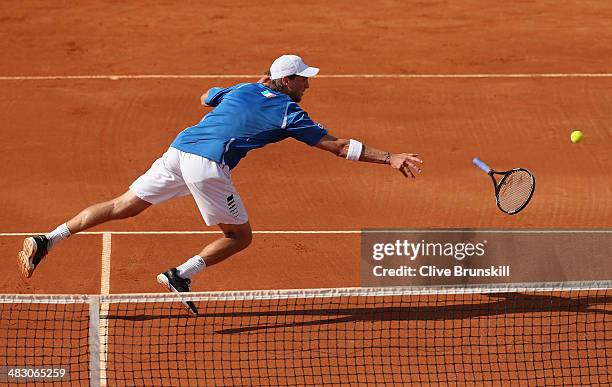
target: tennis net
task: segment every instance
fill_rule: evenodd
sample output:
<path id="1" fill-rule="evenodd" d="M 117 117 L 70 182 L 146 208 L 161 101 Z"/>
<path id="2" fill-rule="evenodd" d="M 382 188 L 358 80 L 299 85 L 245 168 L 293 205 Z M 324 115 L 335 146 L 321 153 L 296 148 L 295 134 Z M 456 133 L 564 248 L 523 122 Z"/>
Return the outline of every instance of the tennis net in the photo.
<path id="1" fill-rule="evenodd" d="M 458 385 L 610 385 L 612 358 L 612 280 L 584 283 L 528 284 L 457 287 L 358 288 L 195 293 L 186 294 L 137 294 L 100 296 L 0 295 L 0 384 L 36 384 L 44 382 L 60 385 L 354 385 L 396 385 L 419 384 Z M 189 315 L 180 300 L 192 299 L 199 306 L 199 316 Z M 62 377 L 47 373 L 59 369 L 66 370 Z M 34 374 L 37 370 L 46 369 L 44 376 Z"/>

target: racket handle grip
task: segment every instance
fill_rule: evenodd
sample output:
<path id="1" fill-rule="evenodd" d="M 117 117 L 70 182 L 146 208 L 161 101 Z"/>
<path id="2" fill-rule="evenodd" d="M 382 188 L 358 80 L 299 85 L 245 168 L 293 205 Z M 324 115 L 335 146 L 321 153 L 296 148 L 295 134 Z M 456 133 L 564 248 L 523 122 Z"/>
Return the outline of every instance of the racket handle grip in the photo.
<path id="1" fill-rule="evenodd" d="M 488 174 L 489 172 L 490 174 L 491 169 L 489 166 L 477 157 L 475 157 L 472 162 L 475 165 L 481 169 Z"/>

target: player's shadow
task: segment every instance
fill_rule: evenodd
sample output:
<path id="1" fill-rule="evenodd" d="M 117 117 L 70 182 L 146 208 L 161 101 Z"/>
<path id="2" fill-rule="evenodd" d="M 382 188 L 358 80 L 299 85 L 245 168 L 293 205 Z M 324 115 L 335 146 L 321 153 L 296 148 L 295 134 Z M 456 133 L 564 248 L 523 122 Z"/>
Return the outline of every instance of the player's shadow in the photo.
<path id="1" fill-rule="evenodd" d="M 492 301 L 486 302 L 453 304 L 449 301 L 440 301 L 445 305 L 411 306 L 365 307 L 345 308 L 340 306 L 332 308 L 308 309 L 298 305 L 288 306 L 293 310 L 271 310 L 271 306 L 263 306 L 264 311 L 259 311 L 252 306 L 250 311 L 237 312 L 201 313 L 196 317 L 207 319 L 244 319 L 255 318 L 259 320 L 255 322 L 242 320 L 240 327 L 223 329 L 214 332 L 221 334 L 232 334 L 264 330 L 327 325 L 364 321 L 382 322 L 387 321 L 442 321 L 457 320 L 504 315 L 525 314 L 525 318 L 542 318 L 552 318 L 566 314 L 595 314 L 612 315 L 609 306 L 612 302 L 612 295 L 599 295 L 571 298 L 548 295 L 538 295 L 518 293 L 492 293 L 487 295 Z M 126 316 L 114 315 L 111 311 L 106 319 L 140 321 L 149 320 L 194 318 L 186 314 L 157 315 L 145 314 Z M 267 318 L 285 321 L 283 322 L 266 322 Z M 201 307 L 206 305 L 203 301 Z"/>
<path id="2" fill-rule="evenodd" d="M 561 297 L 541 296 L 516 293 L 498 293 L 488 295 L 499 299 L 491 302 L 471 304 L 421 306 L 358 308 L 307 310 L 275 311 L 262 314 L 266 316 L 326 316 L 330 318 L 307 321 L 293 321 L 285 323 L 260 324 L 220 330 L 216 333 L 228 334 L 270 329 L 344 323 L 360 321 L 407 321 L 414 320 L 437 321 L 460 320 L 481 317 L 500 315 L 553 312 L 580 313 L 588 313 L 612 315 L 612 311 L 604 309 L 590 308 L 595 305 L 612 303 L 612 296 L 591 297 L 583 299 L 574 299 Z M 256 312 L 248 312 L 247 315 L 262 316 Z M 237 314 L 242 317 L 242 312 Z"/>

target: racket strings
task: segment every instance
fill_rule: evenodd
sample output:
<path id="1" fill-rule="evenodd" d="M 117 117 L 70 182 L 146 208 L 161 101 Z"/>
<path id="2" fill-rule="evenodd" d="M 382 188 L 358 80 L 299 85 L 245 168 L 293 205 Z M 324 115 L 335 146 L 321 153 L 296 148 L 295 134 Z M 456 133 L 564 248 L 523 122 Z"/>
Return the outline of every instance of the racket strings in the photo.
<path id="1" fill-rule="evenodd" d="M 522 208 L 530 199 L 533 192 L 534 184 L 531 174 L 525 170 L 516 170 L 503 178 L 499 183 L 498 198 L 498 203 L 501 209 L 506 212 L 511 213 L 515 212 Z"/>

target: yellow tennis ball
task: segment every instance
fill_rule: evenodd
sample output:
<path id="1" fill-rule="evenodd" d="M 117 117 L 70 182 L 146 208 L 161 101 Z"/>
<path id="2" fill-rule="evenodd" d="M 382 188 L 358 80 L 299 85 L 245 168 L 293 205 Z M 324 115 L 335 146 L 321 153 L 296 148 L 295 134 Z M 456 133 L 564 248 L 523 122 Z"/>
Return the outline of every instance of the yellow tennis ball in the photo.
<path id="1" fill-rule="evenodd" d="M 573 131 L 570 136 L 572 143 L 576 143 L 580 142 L 583 138 L 583 133 L 580 131 Z"/>

